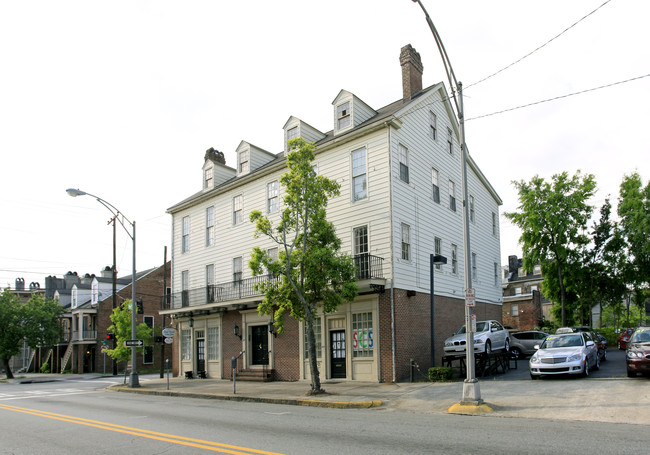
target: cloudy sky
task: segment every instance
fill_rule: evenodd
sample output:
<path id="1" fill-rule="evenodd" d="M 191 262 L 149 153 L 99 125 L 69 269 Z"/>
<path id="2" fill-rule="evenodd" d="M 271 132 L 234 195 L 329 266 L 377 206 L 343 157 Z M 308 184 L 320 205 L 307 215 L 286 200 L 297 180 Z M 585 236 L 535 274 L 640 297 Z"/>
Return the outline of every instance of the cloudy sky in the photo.
<path id="1" fill-rule="evenodd" d="M 70 198 L 64 190 L 72 186 L 104 198 L 137 223 L 137 270 L 162 264 L 164 245 L 170 245 L 170 206 L 200 189 L 204 151 L 211 147 L 223 151 L 232 166 L 237 145 L 242 139 L 275 153 L 282 151 L 283 125 L 292 114 L 325 132 L 332 128 L 331 103 L 342 88 L 352 92 L 375 109 L 401 98 L 400 47 L 411 43 L 423 57 L 425 87 L 447 79 L 434 41 L 419 6 L 409 0 L 145 1 L 42 1 L 3 2 L 0 8 L 0 164 L 0 286 L 13 285 L 17 276 L 44 284 L 44 277 L 73 271 L 96 274 L 112 261 L 112 233 L 109 212 L 90 197 Z M 467 141 L 471 154 L 504 201 L 502 212 L 516 209 L 518 197 L 510 181 L 581 169 L 596 176 L 599 190 L 592 204 L 600 206 L 608 194 L 615 199 L 623 175 L 637 170 L 646 182 L 650 175 L 650 76 L 650 41 L 650 2 L 644 0 L 547 0 L 543 2 L 511 0 L 423 0 L 444 42 L 458 79 L 466 86 L 465 111 L 468 119 L 603 86 L 612 86 L 524 108 L 467 121 Z M 509 254 L 519 254 L 518 231 L 501 216 L 501 252 L 504 265 Z M 131 241 L 121 229 L 116 243 L 119 274 L 131 273 Z M 485 81 L 475 84 L 547 43 L 540 50 Z"/>

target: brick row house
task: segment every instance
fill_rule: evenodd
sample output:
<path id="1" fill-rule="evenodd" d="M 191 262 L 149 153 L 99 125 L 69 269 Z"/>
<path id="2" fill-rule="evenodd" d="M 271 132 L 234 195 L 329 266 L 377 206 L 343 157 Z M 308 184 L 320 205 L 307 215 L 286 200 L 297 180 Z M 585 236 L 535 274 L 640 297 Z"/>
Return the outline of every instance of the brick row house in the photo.
<path id="1" fill-rule="evenodd" d="M 202 167 L 201 190 L 167 209 L 172 216 L 172 293 L 161 313 L 172 317 L 172 326 L 178 330 L 174 343 L 174 374 L 201 371 L 213 378 L 232 378 L 231 358 L 238 355 L 241 372 L 260 371 L 265 377 L 285 381 L 310 379 L 303 324 L 287 316 L 282 334 L 275 333 L 269 316 L 259 316 L 257 306 L 263 297 L 253 288 L 256 282 L 273 276 L 253 276 L 247 266 L 252 248 L 259 245 L 274 255 L 278 246 L 267 239 L 253 237 L 254 225 L 247 219 L 251 210 L 261 210 L 277 223 L 284 195 L 278 179 L 286 170 L 287 141 L 297 136 L 316 143 L 314 166 L 317 172 L 341 183 L 341 194 L 328 202 L 328 217 L 335 225 L 345 251 L 356 260 L 359 294 L 355 301 L 316 318 L 317 355 L 322 378 L 386 382 L 408 379 L 411 358 L 423 371 L 430 366 L 432 337 L 437 359 L 441 359 L 444 339 L 464 323 L 464 268 L 460 146 L 458 125 L 445 86 L 441 83 L 422 89 L 422 64 L 419 54 L 409 45 L 401 49 L 402 99 L 376 110 L 349 91 L 341 90 L 332 101 L 333 130 L 323 132 L 292 115 L 283 126 L 284 150 L 274 154 L 243 140 L 236 149 L 236 166 L 227 166 L 222 152 L 207 150 Z M 474 161 L 468 157 L 468 184 L 473 284 L 476 290 L 476 314 L 479 319 L 501 319 L 502 309 L 499 222 L 501 200 Z M 431 330 L 429 259 L 433 253 L 448 257 L 448 264 L 435 267 L 435 327 Z"/>
<path id="2" fill-rule="evenodd" d="M 508 266 L 503 269 L 503 279 L 502 283 L 503 291 L 503 324 L 515 330 L 531 330 L 539 327 L 543 319 L 551 320 L 550 310 L 553 303 L 541 294 L 541 285 L 543 278 L 540 264 L 535 265 L 532 271 L 525 271 L 522 265 L 522 259 L 512 254 L 508 259 Z"/>

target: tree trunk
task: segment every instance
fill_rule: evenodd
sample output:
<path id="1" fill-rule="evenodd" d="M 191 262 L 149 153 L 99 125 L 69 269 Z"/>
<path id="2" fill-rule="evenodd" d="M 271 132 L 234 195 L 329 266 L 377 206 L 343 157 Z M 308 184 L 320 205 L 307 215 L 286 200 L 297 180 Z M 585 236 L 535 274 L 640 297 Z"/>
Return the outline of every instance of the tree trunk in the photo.
<path id="1" fill-rule="evenodd" d="M 316 355 L 316 344 L 313 326 L 313 314 L 309 311 L 308 311 L 305 318 L 307 334 L 310 370 L 311 382 L 311 387 L 310 394 L 313 395 L 325 393 L 321 387 L 320 376 Z"/>
<path id="2" fill-rule="evenodd" d="M 562 268 L 560 264 L 560 261 L 556 259 L 557 262 L 558 276 L 560 288 L 561 302 L 561 326 L 566 328 L 566 321 L 565 300 L 565 289 L 563 281 Z"/>
<path id="3" fill-rule="evenodd" d="M 4 361 L 6 373 L 6 378 L 9 379 L 14 379 L 14 377 L 10 367 L 10 360 L 9 358 L 5 358 Z"/>

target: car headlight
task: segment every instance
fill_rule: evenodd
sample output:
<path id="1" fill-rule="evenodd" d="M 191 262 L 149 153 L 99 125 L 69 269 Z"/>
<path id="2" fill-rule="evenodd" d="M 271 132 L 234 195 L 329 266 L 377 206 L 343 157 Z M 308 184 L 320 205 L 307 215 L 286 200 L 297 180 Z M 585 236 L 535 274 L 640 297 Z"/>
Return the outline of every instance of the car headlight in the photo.
<path id="1" fill-rule="evenodd" d="M 449 341 L 445 341 L 445 346 L 452 346 L 453 344 L 453 342 Z"/>
<path id="2" fill-rule="evenodd" d="M 632 359 L 637 358 L 643 358 L 643 354 L 641 352 L 633 351 L 628 351 L 627 356 L 627 357 Z"/>
<path id="3" fill-rule="evenodd" d="M 485 340 L 481 338 L 479 339 L 475 339 L 474 342 L 476 344 L 481 344 L 485 342 Z"/>
<path id="4" fill-rule="evenodd" d="M 577 361 L 582 359 L 582 355 L 581 353 L 577 353 L 568 357 L 567 360 L 568 362 Z"/>
<path id="5" fill-rule="evenodd" d="M 531 365 L 532 364 L 536 364 L 540 363 L 540 358 L 535 355 L 533 355 L 530 360 Z"/>

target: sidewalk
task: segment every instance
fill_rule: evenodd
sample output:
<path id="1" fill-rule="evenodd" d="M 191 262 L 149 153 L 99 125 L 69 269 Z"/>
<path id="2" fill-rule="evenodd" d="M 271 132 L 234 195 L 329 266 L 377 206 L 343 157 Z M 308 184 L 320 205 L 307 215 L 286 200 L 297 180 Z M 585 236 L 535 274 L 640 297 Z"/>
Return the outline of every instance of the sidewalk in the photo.
<path id="1" fill-rule="evenodd" d="M 112 391 L 178 397 L 257 402 L 292 405 L 345 408 L 370 408 L 387 412 L 407 412 L 427 414 L 446 414 L 449 407 L 459 402 L 462 394 L 462 382 L 438 383 L 379 383 L 348 381 L 326 381 L 321 384 L 327 393 L 319 396 L 308 396 L 309 382 L 268 382 L 264 383 L 241 381 L 236 381 L 236 393 L 233 393 L 233 383 L 229 380 L 169 378 L 169 390 L 166 379 L 161 379 L 157 376 L 140 377 L 140 387 L 133 389 L 122 383 L 123 376 L 105 376 L 100 374 L 59 375 L 28 374 L 7 383 L 32 383 L 73 380 L 86 380 L 104 378 L 113 378 L 120 383 L 107 388 Z M 479 382 L 482 398 L 494 411 L 483 415 L 496 417 L 605 422 L 627 424 L 650 425 L 650 378 L 610 378 L 564 379 L 554 378 L 535 381 L 519 380 L 486 379 Z"/>

